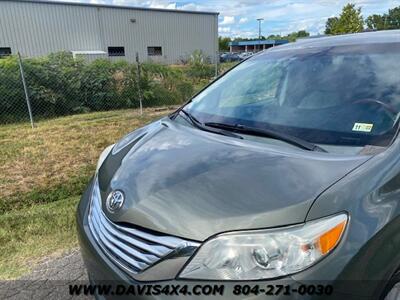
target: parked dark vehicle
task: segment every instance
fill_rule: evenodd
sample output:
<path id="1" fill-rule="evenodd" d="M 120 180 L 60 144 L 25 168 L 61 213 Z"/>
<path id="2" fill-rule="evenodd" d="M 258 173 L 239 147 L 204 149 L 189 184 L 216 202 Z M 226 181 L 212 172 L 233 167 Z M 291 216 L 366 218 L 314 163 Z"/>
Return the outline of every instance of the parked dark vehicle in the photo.
<path id="1" fill-rule="evenodd" d="M 313 39 L 274 48 L 253 56 L 228 72 L 171 115 L 129 134 L 102 153 L 94 177 L 80 201 L 77 217 L 81 247 L 91 282 L 96 283 L 109 280 L 130 284 L 173 284 L 183 286 L 225 284 L 224 299 L 265 299 L 266 291 L 256 294 L 255 287 L 273 287 L 277 299 L 312 299 L 319 287 L 328 299 L 398 299 L 400 275 L 400 113 L 400 31 L 389 31 Z M 252 287 L 247 293 L 233 294 L 238 285 Z M 290 287 L 289 296 L 276 290 L 280 285 Z M 159 299 L 163 296 L 148 296 L 142 299 Z"/>
<path id="2" fill-rule="evenodd" d="M 225 53 L 220 56 L 220 62 L 233 62 L 240 61 L 242 60 L 238 53 Z"/>
<path id="3" fill-rule="evenodd" d="M 243 60 L 250 57 L 251 56 L 255 54 L 252 52 L 243 52 L 239 54 L 239 58 L 242 60 Z"/>

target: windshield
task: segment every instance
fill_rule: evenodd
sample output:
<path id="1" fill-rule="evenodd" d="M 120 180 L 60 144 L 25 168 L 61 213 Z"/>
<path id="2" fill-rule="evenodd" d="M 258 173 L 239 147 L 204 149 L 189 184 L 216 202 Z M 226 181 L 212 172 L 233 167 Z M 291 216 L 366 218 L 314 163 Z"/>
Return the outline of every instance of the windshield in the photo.
<path id="1" fill-rule="evenodd" d="M 271 129 L 298 137 L 313 143 L 340 145 L 363 146 L 368 145 L 387 146 L 396 132 L 398 113 L 400 109 L 400 43 L 389 43 L 355 46 L 342 46 L 323 48 L 276 49 L 247 60 L 226 74 L 198 95 L 184 108 L 203 123 L 215 122 L 233 125 L 238 124 L 264 129 Z"/>

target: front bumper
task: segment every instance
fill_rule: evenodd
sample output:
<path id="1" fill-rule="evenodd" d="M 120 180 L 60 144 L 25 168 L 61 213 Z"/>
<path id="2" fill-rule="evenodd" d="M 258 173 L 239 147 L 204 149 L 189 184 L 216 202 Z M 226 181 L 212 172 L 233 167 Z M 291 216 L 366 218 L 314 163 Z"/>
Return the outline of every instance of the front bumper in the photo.
<path id="1" fill-rule="evenodd" d="M 112 291 L 106 295 L 95 295 L 99 299 L 162 299 L 202 299 L 210 296 L 217 299 L 331 299 L 375 299 L 377 297 L 355 296 L 353 291 L 348 290 L 351 284 L 346 284 L 346 289 L 341 288 L 340 293 L 333 284 L 333 294 L 316 294 L 315 290 L 320 286 L 324 287 L 331 286 L 334 279 L 319 282 L 308 280 L 306 275 L 301 274 L 295 279 L 289 276 L 282 279 L 246 282 L 185 280 L 178 279 L 152 282 L 140 282 L 134 280 L 111 261 L 97 245 L 88 227 L 88 215 L 92 182 L 83 195 L 77 210 L 77 227 L 82 256 L 88 272 L 91 285 L 113 286 Z M 324 272 L 317 268 L 316 270 L 307 270 L 306 274 L 312 274 L 309 278 L 318 278 L 318 272 Z M 160 286 L 162 291 L 166 286 L 172 294 L 157 293 L 156 286 Z M 172 290 L 178 286 L 180 290 L 178 295 Z M 182 293 L 181 287 L 185 287 L 186 294 Z M 148 287 L 139 291 L 138 287 Z M 304 287 L 310 289 L 304 293 Z M 322 261 L 324 264 L 333 262 Z M 221 286 L 224 292 L 221 294 Z"/>

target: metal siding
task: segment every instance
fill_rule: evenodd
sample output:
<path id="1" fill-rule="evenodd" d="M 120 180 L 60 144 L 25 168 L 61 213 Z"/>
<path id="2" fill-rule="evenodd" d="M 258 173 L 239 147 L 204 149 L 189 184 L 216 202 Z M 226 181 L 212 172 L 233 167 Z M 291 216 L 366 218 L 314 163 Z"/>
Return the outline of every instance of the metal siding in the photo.
<path id="1" fill-rule="evenodd" d="M 217 16 L 210 14 L 201 14 L 130 9 L 53 4 L 10 1 L 0 1 L 0 47 L 11 47 L 13 53 L 20 51 L 23 56 L 39 56 L 62 50 L 100 50 L 107 51 L 108 46 L 124 46 L 127 60 L 134 61 L 136 51 L 142 61 L 150 59 L 167 63 L 176 63 L 181 57 L 189 55 L 195 50 L 200 49 L 214 60 L 217 49 Z M 163 58 L 147 57 L 147 46 L 161 46 L 163 51 Z M 132 18 L 136 19 L 136 23 L 129 22 Z"/>
<path id="2" fill-rule="evenodd" d="M 13 1 L 24 2 L 48 4 L 56 4 L 78 6 L 100 7 L 101 8 L 115 8 L 133 10 L 131 9 L 137 10 L 154 11 L 169 12 L 188 13 L 197 14 L 201 14 L 218 15 L 219 13 L 211 11 L 203 11 L 185 10 L 167 9 L 163 8 L 143 7 L 128 5 L 107 4 L 105 3 L 93 3 L 75 2 L 71 2 L 71 0 L 67 1 L 43 0 L 0 0 L 3 1 Z"/>
<path id="3" fill-rule="evenodd" d="M 101 8 L 102 24 L 104 32 L 106 47 L 111 46 L 125 46 L 126 59 L 133 61 L 135 58 L 135 53 L 138 52 L 141 60 L 157 60 L 157 57 L 148 57 L 147 52 L 147 47 L 152 46 L 161 46 L 163 51 L 162 61 L 166 63 L 176 63 L 181 56 L 190 55 L 194 50 L 201 49 L 208 55 L 212 57 L 215 47 L 214 15 L 202 15 L 175 13 L 170 12 L 146 11 L 104 8 Z M 131 23 L 129 19 L 136 19 L 136 23 Z"/>

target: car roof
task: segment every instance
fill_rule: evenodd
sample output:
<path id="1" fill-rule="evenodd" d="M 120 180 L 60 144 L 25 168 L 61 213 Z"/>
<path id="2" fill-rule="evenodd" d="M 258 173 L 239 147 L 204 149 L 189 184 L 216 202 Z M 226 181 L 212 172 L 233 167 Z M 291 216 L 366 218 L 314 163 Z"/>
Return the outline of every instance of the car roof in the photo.
<path id="1" fill-rule="evenodd" d="M 358 45 L 362 45 L 386 43 L 400 43 L 400 30 L 389 30 L 387 31 L 379 31 L 358 33 L 334 36 L 323 36 L 311 38 L 300 39 L 296 42 L 283 45 L 276 47 L 271 48 L 264 52 L 264 54 L 277 51 L 286 50 L 308 48 L 320 48 L 337 46 Z M 259 55 L 262 56 L 263 54 Z"/>

